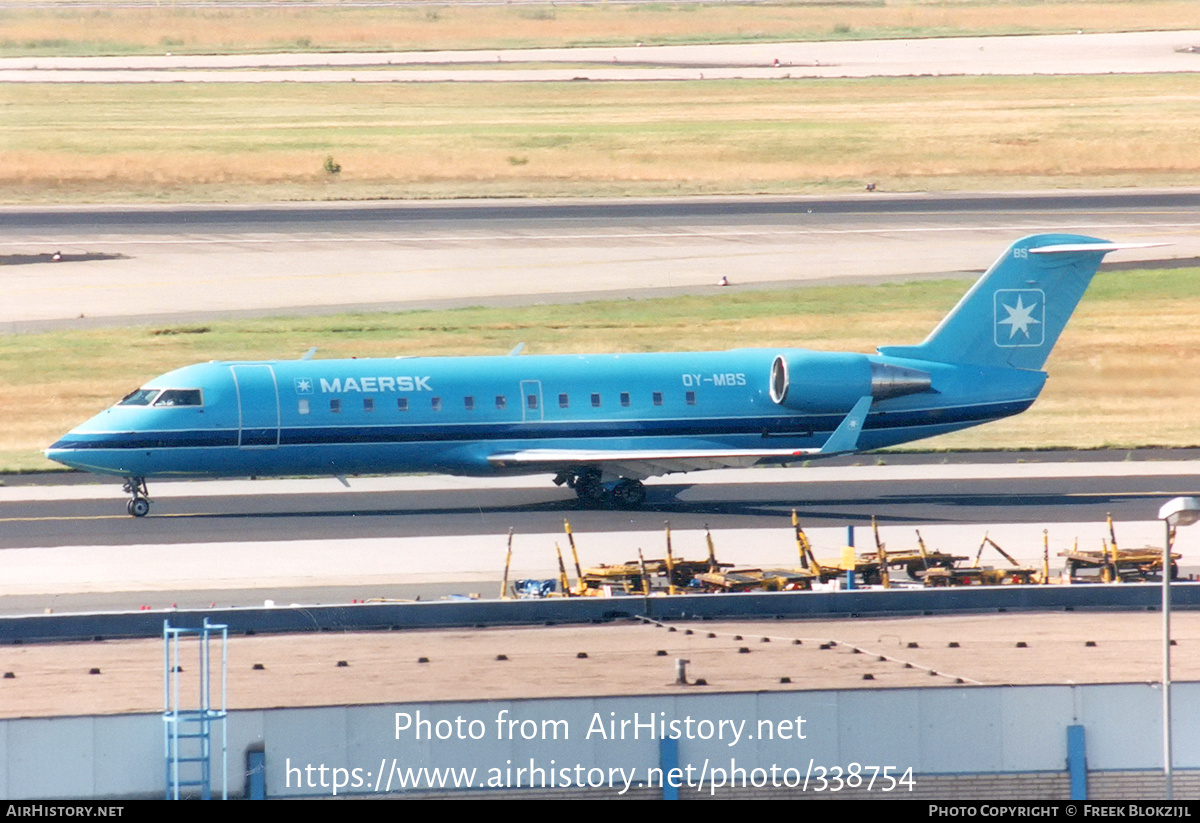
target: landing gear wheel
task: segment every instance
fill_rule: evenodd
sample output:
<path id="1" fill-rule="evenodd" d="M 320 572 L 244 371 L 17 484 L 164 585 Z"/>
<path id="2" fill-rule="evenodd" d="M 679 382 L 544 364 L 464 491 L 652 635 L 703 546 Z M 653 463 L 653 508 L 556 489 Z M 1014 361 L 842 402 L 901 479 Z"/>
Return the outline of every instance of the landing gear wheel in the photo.
<path id="1" fill-rule="evenodd" d="M 130 477 L 124 482 L 123 491 L 131 495 L 131 499 L 127 501 L 126 508 L 128 514 L 138 518 L 146 516 L 150 509 L 150 503 L 144 478 L 136 477 Z"/>
<path id="2" fill-rule="evenodd" d="M 575 490 L 581 504 L 585 507 L 593 508 L 598 507 L 604 503 L 606 496 L 600 477 L 600 473 L 591 471 L 582 473 L 576 477 L 574 484 Z"/>
<path id="3" fill-rule="evenodd" d="M 623 479 L 616 484 L 611 493 L 615 505 L 625 508 L 637 508 L 645 501 L 646 493 L 644 486 L 639 480 Z"/>

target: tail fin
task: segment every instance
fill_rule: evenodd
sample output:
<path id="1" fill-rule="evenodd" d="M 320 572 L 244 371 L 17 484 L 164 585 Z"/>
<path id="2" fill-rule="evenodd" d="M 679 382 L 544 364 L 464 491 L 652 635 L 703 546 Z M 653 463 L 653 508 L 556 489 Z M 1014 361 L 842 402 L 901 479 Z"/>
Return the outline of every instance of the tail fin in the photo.
<path id="1" fill-rule="evenodd" d="M 1124 248 L 1139 247 L 1148 244 L 1116 244 L 1083 235 L 1045 234 L 1026 237 L 1013 244 L 990 268 L 920 345 L 879 347 L 879 354 L 947 363 L 970 364 L 1040 370 L 1107 252 Z"/>

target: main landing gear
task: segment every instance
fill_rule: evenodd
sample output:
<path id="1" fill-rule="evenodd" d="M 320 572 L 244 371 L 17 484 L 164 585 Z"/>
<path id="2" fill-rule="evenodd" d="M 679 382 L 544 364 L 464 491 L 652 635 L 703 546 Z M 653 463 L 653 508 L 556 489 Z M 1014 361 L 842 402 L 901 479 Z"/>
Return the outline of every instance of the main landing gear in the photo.
<path id="1" fill-rule="evenodd" d="M 636 479 L 623 478 L 613 483 L 603 483 L 600 470 L 588 469 L 579 472 L 566 478 L 565 482 L 575 490 L 582 506 L 586 508 L 637 508 L 645 501 L 646 493 L 643 483 Z"/>
<path id="2" fill-rule="evenodd" d="M 131 477 L 126 479 L 122 490 L 132 497 L 126 504 L 127 513 L 138 518 L 146 516 L 150 510 L 150 504 L 145 479 L 140 477 Z"/>

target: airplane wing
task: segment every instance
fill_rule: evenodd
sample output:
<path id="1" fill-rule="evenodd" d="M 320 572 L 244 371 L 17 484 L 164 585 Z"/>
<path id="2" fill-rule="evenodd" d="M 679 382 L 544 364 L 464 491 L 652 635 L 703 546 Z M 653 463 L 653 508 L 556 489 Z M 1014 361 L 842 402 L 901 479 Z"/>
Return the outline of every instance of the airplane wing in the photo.
<path id="1" fill-rule="evenodd" d="M 624 449 L 529 449 L 497 453 L 489 456 L 487 461 L 498 468 L 542 468 L 549 472 L 558 472 L 582 466 L 594 466 L 609 474 L 632 479 L 639 479 L 666 474 L 707 469 L 748 467 L 765 460 L 787 462 L 788 458 L 798 459 L 848 453 L 856 450 L 858 438 L 873 398 L 865 395 L 855 405 L 824 444 L 819 448 L 787 449 L 716 449 L 674 450 Z"/>

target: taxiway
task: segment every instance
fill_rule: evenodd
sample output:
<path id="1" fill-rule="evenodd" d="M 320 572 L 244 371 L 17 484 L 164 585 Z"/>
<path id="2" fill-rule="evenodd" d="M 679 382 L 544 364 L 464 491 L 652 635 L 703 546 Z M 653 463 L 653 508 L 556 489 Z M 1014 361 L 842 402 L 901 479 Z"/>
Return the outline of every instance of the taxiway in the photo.
<path id="1" fill-rule="evenodd" d="M 1097 549 L 1108 535 L 1104 517 L 1111 512 L 1122 547 L 1162 545 L 1158 507 L 1170 497 L 1200 494 L 1194 465 L 1187 450 L 1156 455 L 1176 459 L 1109 462 L 1020 462 L 1034 457 L 968 455 L 962 463 L 953 456 L 895 456 L 900 464 L 716 471 L 656 480 L 643 510 L 580 510 L 571 493 L 540 477 L 479 480 L 441 477 L 351 478 L 349 490 L 333 479 L 164 483 L 153 485 L 154 514 L 138 520 L 125 515 L 118 484 L 23 485 L 0 488 L 0 578 L 6 580 L 0 610 L 6 613 L 157 606 L 260 605 L 265 601 L 327 603 L 374 598 L 436 597 L 450 592 L 498 595 L 508 530 L 515 530 L 512 578 L 556 575 L 555 542 L 568 551 L 562 521 L 570 520 L 584 566 L 628 561 L 641 547 L 650 557 L 664 554 L 664 521 L 670 521 L 677 556 L 704 557 L 704 528 L 711 528 L 720 560 L 746 567 L 788 566 L 797 560 L 789 514 L 795 508 L 820 557 L 837 557 L 853 524 L 858 547 L 873 546 L 869 520 L 876 515 L 882 539 L 893 550 L 915 546 L 917 528 L 929 547 L 973 556 L 986 533 L 1024 564 L 1040 565 L 1046 528 L 1053 569 L 1062 567 L 1057 553 L 1075 545 Z M 1192 573 L 1200 538 L 1183 529 L 1176 547 L 1184 552 L 1183 574 Z M 985 563 L 1001 562 L 988 551 Z"/>

